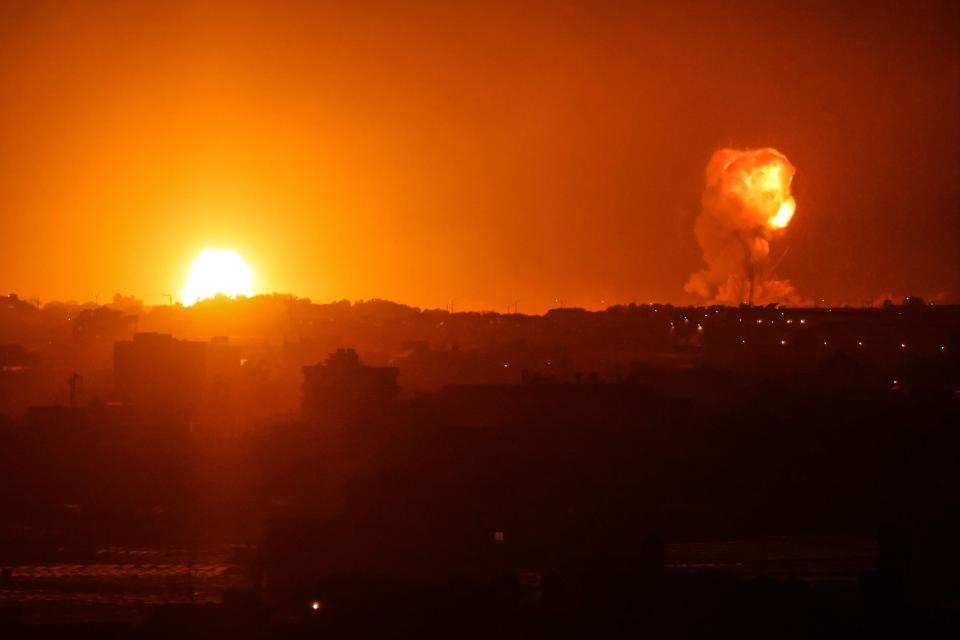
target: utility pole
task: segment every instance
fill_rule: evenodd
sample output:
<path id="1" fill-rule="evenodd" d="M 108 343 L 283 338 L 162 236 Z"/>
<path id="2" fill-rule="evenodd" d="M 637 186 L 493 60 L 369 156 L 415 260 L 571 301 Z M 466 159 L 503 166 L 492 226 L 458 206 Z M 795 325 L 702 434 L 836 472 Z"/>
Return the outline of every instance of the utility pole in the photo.
<path id="1" fill-rule="evenodd" d="M 69 405 L 71 410 L 76 409 L 78 387 L 82 378 L 78 373 L 74 372 L 67 381 L 70 388 L 70 398 Z"/>

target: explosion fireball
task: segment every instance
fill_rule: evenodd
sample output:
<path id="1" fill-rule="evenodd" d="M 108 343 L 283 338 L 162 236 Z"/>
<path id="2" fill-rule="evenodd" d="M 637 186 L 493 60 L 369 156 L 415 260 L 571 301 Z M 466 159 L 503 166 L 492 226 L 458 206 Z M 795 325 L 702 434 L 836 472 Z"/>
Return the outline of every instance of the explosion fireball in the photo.
<path id="1" fill-rule="evenodd" d="M 790 281 L 769 278 L 770 242 L 788 226 L 794 214 L 796 205 L 789 188 L 796 169 L 784 155 L 771 147 L 745 150 L 722 149 L 714 153 L 706 167 L 706 183 L 702 198 L 702 209 L 695 226 L 695 234 L 702 249 L 707 268 L 692 275 L 683 289 L 715 304 L 765 304 L 770 303 L 801 304 L 800 297 Z"/>
<path id="2" fill-rule="evenodd" d="M 253 295 L 253 273 L 249 265 L 235 251 L 227 249 L 222 250 L 206 249 L 192 262 L 189 280 L 184 287 L 181 296 L 184 304 L 190 306 L 203 299 L 215 297 L 217 294 L 232 297 Z"/>

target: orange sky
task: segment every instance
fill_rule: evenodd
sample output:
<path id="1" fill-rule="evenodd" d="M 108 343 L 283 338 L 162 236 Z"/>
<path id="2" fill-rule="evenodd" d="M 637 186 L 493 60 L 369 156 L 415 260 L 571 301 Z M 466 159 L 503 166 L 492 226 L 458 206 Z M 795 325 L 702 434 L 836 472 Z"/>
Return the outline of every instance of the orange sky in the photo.
<path id="1" fill-rule="evenodd" d="M 421 306 L 499 309 L 518 301 L 520 311 L 542 311 L 557 300 L 589 307 L 624 301 L 693 302 L 682 285 L 702 264 L 693 232 L 707 158 L 717 147 L 773 146 L 796 165 L 797 214 L 779 250 L 790 248 L 778 270 L 808 296 L 858 304 L 884 293 L 960 294 L 960 20 L 956 3 L 806 3 L 789 11 L 775 3 L 706 3 L 637 7 L 638 3 L 523 3 L 45 2 L 7 0 L 0 10 L 0 289 L 43 299 L 90 299 L 94 293 L 130 293 L 157 304 L 163 291 L 180 292 L 193 257 L 205 246 L 234 248 L 254 266 L 259 289 L 291 292 L 321 301 L 381 297 Z"/>

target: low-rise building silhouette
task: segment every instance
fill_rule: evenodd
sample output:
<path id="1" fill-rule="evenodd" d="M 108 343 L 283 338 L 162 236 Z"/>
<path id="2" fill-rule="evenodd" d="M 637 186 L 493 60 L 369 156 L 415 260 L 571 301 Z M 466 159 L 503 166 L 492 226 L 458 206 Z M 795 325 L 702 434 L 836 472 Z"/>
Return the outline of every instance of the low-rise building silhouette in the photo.
<path id="1" fill-rule="evenodd" d="M 395 403 L 399 389 L 397 381 L 399 368 L 361 365 L 357 353 L 352 349 L 338 349 L 329 355 L 324 363 L 302 367 L 303 379 L 303 411 L 306 416 L 326 423 L 341 424 L 383 417 Z"/>
<path id="2" fill-rule="evenodd" d="M 114 346 L 114 379 L 116 387 L 122 401 L 139 406 L 160 406 L 188 411 L 195 407 L 200 397 L 207 372 L 207 343 L 174 339 L 170 334 L 150 333 L 137 333 L 131 341 L 116 342 Z"/>

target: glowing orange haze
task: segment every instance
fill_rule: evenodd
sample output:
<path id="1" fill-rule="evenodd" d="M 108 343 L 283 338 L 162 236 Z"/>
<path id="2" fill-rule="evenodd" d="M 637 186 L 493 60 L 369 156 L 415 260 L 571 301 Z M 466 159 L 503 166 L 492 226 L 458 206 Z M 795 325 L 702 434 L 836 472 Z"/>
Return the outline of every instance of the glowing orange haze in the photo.
<path id="1" fill-rule="evenodd" d="M 518 302 L 520 311 L 541 311 L 560 302 L 594 308 L 623 301 L 690 302 L 701 299 L 683 289 L 688 275 L 705 265 L 694 231 L 705 161 L 719 148 L 772 146 L 787 155 L 803 172 L 794 188 L 803 213 L 792 220 L 793 199 L 784 197 L 766 219 L 790 250 L 777 272 L 819 297 L 862 304 L 886 289 L 898 294 L 960 290 L 959 215 L 960 135 L 954 12 L 948 7 L 920 12 L 827 3 L 817 11 L 757 3 L 491 3 L 487 2 L 335 3 L 223 1 L 62 3 L 0 2 L 0 293 L 78 300 L 127 292 L 155 305 L 183 291 L 194 259 L 206 248 L 235 250 L 251 268 L 256 291 L 291 292 L 321 301 L 383 297 L 418 306 L 503 309 Z M 768 171 L 769 192 L 789 192 L 789 174 Z"/>

